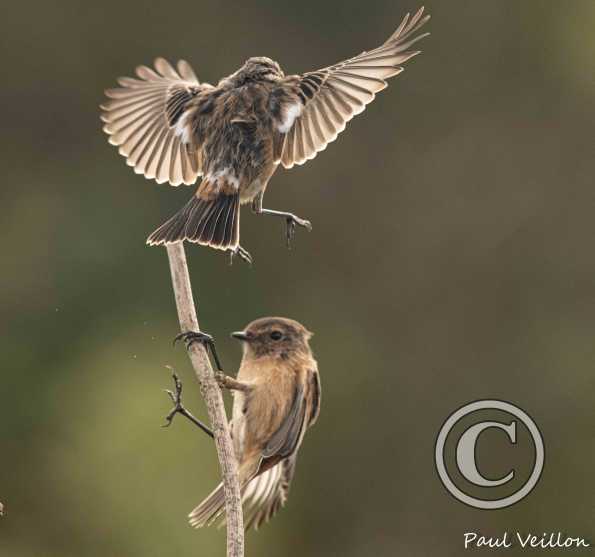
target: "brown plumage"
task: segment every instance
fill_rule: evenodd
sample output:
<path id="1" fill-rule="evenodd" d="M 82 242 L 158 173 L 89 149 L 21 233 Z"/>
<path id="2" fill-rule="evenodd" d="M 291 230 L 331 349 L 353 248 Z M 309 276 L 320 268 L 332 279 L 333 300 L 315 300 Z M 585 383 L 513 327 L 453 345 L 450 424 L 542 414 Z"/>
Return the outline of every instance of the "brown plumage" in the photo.
<path id="1" fill-rule="evenodd" d="M 104 130 L 135 172 L 162 183 L 168 182 L 172 185 L 192 184 L 202 177 L 199 187 L 187 205 L 148 237 L 149 245 L 161 245 L 184 240 L 238 253 L 247 259 L 249 255 L 239 245 L 239 205 L 251 202 L 255 213 L 273 215 L 286 219 L 288 243 L 297 225 L 310 229 L 310 223 L 290 213 L 263 209 L 262 198 L 269 180 L 279 164 L 287 169 L 313 158 L 337 137 L 351 118 L 362 111 L 387 84 L 385 80 L 401 72 L 403 63 L 419 53 L 410 47 L 424 36 L 415 33 L 430 19 L 421 9 L 412 17 L 406 16 L 395 32 L 379 47 L 329 67 L 299 75 L 285 75 L 277 63 L 265 57 L 250 58 L 238 71 L 220 81 L 217 86 L 200 82 L 187 62 L 179 61 L 176 69 L 161 57 L 156 60 L 153 69 L 143 66 L 136 68 L 137 78 L 119 78 L 120 88 L 106 90 L 107 101 L 102 105 Z"/>
<path id="2" fill-rule="evenodd" d="M 231 429 L 234 447 L 239 463 L 239 477 L 245 511 L 245 528 L 258 527 L 273 516 L 285 504 L 295 467 L 297 454 L 307 429 L 315 423 L 319 413 L 321 392 L 318 370 L 308 343 L 311 333 L 296 321 L 283 318 L 263 318 L 249 324 L 244 331 L 233 334 L 245 345 L 243 358 L 236 380 L 219 373 L 218 380 L 221 386 L 233 390 L 234 398 Z M 208 525 L 217 520 L 224 511 L 223 488 L 221 484 L 190 513 L 190 523 L 197 528 Z"/>

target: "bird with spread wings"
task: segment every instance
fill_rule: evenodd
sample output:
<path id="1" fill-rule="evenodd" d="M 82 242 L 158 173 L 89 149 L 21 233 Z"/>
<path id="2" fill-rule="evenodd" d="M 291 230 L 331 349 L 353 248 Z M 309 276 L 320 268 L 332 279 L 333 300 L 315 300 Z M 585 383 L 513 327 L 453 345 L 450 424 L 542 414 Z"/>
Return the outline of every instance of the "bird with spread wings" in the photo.
<path id="1" fill-rule="evenodd" d="M 416 33 L 429 19 L 422 8 L 411 17 L 408 13 L 393 34 L 379 47 L 325 68 L 300 75 L 285 75 L 277 62 L 265 57 L 252 57 L 236 72 L 220 80 L 216 86 L 200 82 L 188 62 L 179 61 L 175 68 L 163 58 L 155 59 L 154 68 L 137 66 L 135 78 L 123 77 L 118 80 L 120 87 L 106 90 L 107 100 L 101 105 L 105 131 L 135 172 L 160 183 L 199 185 L 187 204 L 149 236 L 147 244 L 162 245 L 180 241 L 193 242 L 229 252 L 251 262 L 251 256 L 240 244 L 240 206 L 250 202 L 255 213 L 280 217 L 286 221 L 286 237 L 288 245 L 298 225 L 311 230 L 310 222 L 291 213 L 263 208 L 263 196 L 271 177 L 280 164 L 287 169 L 312 159 L 338 136 L 352 118 L 363 110 L 387 84 L 385 80 L 403 71 L 402 64 L 420 52 L 410 48 L 427 34 Z"/>

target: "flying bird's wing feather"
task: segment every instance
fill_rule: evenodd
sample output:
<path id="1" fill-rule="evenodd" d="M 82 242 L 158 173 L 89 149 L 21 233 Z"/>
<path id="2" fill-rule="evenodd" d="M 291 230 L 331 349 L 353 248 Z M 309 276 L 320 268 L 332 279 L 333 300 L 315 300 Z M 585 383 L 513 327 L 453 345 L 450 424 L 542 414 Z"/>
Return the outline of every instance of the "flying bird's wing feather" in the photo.
<path id="1" fill-rule="evenodd" d="M 177 63 L 177 70 L 163 58 L 156 58 L 153 69 L 140 65 L 136 70 L 137 78 L 122 77 L 118 81 L 121 87 L 104 91 L 108 99 L 101 106 L 103 112 L 101 117 L 105 124 L 103 129 L 109 136 L 110 143 L 119 146 L 119 152 L 127 158 L 127 162 L 136 172 L 160 183 L 168 182 L 172 185 L 193 184 L 201 173 L 199 150 L 192 142 L 185 120 L 188 103 L 200 92 L 212 86 L 205 84 L 201 85 L 190 65 L 182 60 Z"/>
<path id="2" fill-rule="evenodd" d="M 376 94 L 387 86 L 386 79 L 400 73 L 403 69 L 401 65 L 421 51 L 410 50 L 412 45 L 429 34 L 413 35 L 430 19 L 429 15 L 423 16 L 423 7 L 412 17 L 406 16 L 396 30 L 385 43 L 371 51 L 365 51 L 355 57 L 326 68 L 304 74 L 298 77 L 296 91 L 301 102 L 300 113 L 293 121 L 291 128 L 284 133 L 278 134 L 278 141 L 283 142 L 281 147 L 275 151 L 280 154 L 280 161 L 285 168 L 291 168 L 296 164 L 300 165 L 313 158 L 338 136 L 352 118 L 363 111 L 367 105 L 374 99 Z M 287 82 L 295 81 L 295 76 L 286 77 Z"/>

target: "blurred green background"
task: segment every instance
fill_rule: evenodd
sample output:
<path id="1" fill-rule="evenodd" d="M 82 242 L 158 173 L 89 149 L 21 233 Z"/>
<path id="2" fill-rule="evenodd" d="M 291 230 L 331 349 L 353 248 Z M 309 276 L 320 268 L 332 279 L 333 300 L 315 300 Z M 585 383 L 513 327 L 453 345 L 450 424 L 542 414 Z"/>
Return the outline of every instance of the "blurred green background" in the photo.
<path id="1" fill-rule="evenodd" d="M 227 335 L 256 317 L 273 314 L 295 317 L 316 333 L 313 342 L 324 386 L 321 419 L 305 440 L 288 506 L 271 524 L 247 536 L 247 556 L 456 556 L 462 552 L 463 532 L 559 531 L 594 539 L 595 397 L 595 202 L 593 140 L 595 129 L 595 2 L 434 0 L 425 5 L 433 17 L 422 53 L 326 151 L 305 166 L 276 173 L 264 205 L 292 211 L 313 221 L 313 233 L 298 230 L 293 251 L 284 248 L 281 223 L 243 213 L 242 242 L 255 258 L 253 269 L 202 247 L 187 249 L 202 327 L 216 336 L 226 368 L 232 373 L 239 363 L 240 347 Z M 8 557 L 90 557 L 224 555 L 224 531 L 190 529 L 184 517 L 219 480 L 213 443 L 181 418 L 168 430 L 159 428 L 171 404 L 161 389 L 171 386 L 166 364 L 174 365 L 186 383 L 185 403 L 201 417 L 206 416 L 185 351 L 170 344 L 178 328 L 165 251 L 144 246 L 146 235 L 184 203 L 193 189 L 161 187 L 134 174 L 102 134 L 98 111 L 103 89 L 159 55 L 189 60 L 202 80 L 213 82 L 236 69 L 248 56 L 270 55 L 291 74 L 319 68 L 380 44 L 416 4 L 402 1 L 182 1 L 158 2 L 18 2 L 5 7 L 0 36 L 6 66 L 1 88 L 3 128 L 1 347 L 3 366 L 0 406 L 0 498 L 8 513 L 0 522 L 0 555 Z M 470 400 L 495 397 L 520 405 L 539 423 L 546 443 L 546 469 L 534 493 L 512 508 L 490 512 L 471 509 L 451 498 L 434 472 L 433 445 L 439 426 L 452 411 Z M 505 461 L 493 474 L 507 473 Z"/>

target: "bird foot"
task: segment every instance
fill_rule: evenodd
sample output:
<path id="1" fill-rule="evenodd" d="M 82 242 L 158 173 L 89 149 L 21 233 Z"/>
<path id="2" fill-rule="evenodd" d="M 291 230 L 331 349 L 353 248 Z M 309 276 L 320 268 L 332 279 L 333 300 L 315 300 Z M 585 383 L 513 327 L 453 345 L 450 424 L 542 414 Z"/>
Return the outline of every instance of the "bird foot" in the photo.
<path id="1" fill-rule="evenodd" d="M 216 371 L 214 375 L 215 380 L 221 389 L 226 387 L 226 382 L 227 376 L 221 371 Z"/>
<path id="2" fill-rule="evenodd" d="M 208 435 L 213 438 L 213 432 L 205 425 L 191 414 L 182 404 L 182 383 L 175 371 L 171 367 L 172 377 L 174 381 L 175 392 L 166 388 L 165 391 L 173 402 L 174 406 L 165 418 L 166 422 L 162 427 L 169 427 L 173 421 L 174 417 L 179 413 L 188 419 L 196 425 Z"/>
<path id="3" fill-rule="evenodd" d="M 230 258 L 229 262 L 231 266 L 235 256 L 238 256 L 244 261 L 250 265 L 252 265 L 252 257 L 248 251 L 241 246 L 238 245 L 235 249 L 229 249 Z"/>
<path id="4" fill-rule="evenodd" d="M 286 240 L 287 248 L 291 250 L 291 243 L 295 235 L 296 226 L 302 227 L 309 231 L 313 230 L 310 221 L 303 219 L 292 214 L 288 214 L 286 218 Z"/>
<path id="5" fill-rule="evenodd" d="M 176 414 L 185 412 L 186 411 L 182 403 L 182 384 L 176 372 L 172 369 L 172 376 L 174 383 L 175 392 L 168 389 L 164 389 L 172 401 L 174 405 L 172 409 L 165 418 L 166 422 L 162 427 L 169 427 L 173 421 Z"/>
<path id="6" fill-rule="evenodd" d="M 203 345 L 207 351 L 210 351 L 218 369 L 222 369 L 220 361 L 217 353 L 214 339 L 209 333 L 190 331 L 181 333 L 174 338 L 173 342 L 174 346 L 178 341 L 182 340 L 185 342 L 187 350 L 195 343 L 199 343 Z"/>

